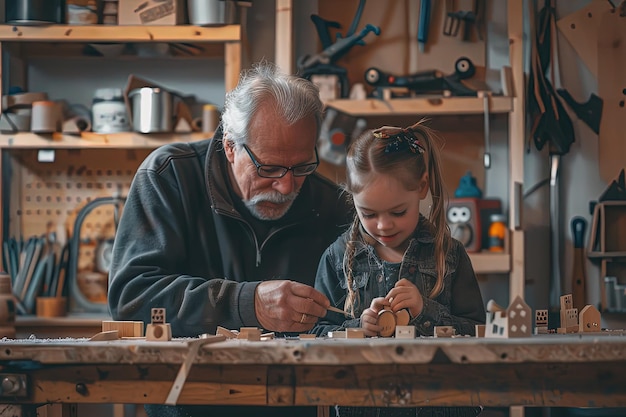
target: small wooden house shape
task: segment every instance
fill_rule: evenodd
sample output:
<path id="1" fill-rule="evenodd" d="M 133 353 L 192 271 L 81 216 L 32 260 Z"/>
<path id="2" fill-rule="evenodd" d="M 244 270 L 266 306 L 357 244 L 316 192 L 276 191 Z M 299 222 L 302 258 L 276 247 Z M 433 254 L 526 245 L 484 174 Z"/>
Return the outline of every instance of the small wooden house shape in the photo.
<path id="1" fill-rule="evenodd" d="M 507 309 L 492 310 L 487 312 L 485 332 L 485 337 L 497 337 L 501 338 L 518 337 L 530 337 L 532 332 L 532 319 L 530 307 L 525 303 L 521 297 L 517 296 Z"/>

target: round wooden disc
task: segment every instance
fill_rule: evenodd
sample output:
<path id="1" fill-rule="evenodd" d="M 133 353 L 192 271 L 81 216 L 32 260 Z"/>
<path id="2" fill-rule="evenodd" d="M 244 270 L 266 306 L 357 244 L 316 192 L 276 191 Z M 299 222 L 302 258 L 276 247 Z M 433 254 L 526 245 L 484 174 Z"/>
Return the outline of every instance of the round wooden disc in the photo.
<path id="1" fill-rule="evenodd" d="M 395 332 L 396 323 L 396 319 L 395 315 L 392 311 L 388 310 L 381 310 L 378 316 L 378 320 L 377 324 L 382 327 L 379 333 L 380 336 L 384 337 L 388 337 L 392 336 Z"/>
<path id="2" fill-rule="evenodd" d="M 410 320 L 410 315 L 407 309 L 403 309 L 395 313 L 396 317 L 396 325 L 399 326 L 405 326 L 409 324 Z"/>

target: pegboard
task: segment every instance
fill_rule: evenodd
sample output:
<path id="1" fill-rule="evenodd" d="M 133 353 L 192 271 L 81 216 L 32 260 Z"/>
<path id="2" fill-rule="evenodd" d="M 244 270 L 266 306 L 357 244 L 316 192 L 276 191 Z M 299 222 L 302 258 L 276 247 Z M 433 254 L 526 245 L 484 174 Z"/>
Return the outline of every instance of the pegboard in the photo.
<path id="1" fill-rule="evenodd" d="M 23 149 L 11 151 L 11 171 L 9 213 L 9 235 L 14 237 L 40 235 L 51 231 L 64 232 L 67 238 L 72 237 L 75 217 L 87 203 L 98 197 L 127 195 L 132 179 L 139 165 L 151 151 L 150 149 L 58 149 L 54 151 L 54 160 L 50 162 L 39 162 L 38 157 L 39 150 Z M 96 208 L 83 223 L 81 230 L 81 239 L 111 238 L 114 234 L 113 207 L 108 206 L 101 208 Z"/>

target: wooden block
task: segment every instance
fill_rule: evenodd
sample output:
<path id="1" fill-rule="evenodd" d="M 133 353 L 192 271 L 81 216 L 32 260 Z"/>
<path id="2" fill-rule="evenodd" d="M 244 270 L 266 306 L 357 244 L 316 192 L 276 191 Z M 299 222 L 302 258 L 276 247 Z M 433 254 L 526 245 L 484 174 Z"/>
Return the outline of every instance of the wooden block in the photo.
<path id="1" fill-rule="evenodd" d="M 365 338 L 364 330 L 361 328 L 347 328 L 346 331 L 346 338 Z"/>
<path id="2" fill-rule="evenodd" d="M 396 322 L 396 318 L 394 313 L 390 310 L 383 309 L 378 314 L 378 319 L 377 324 L 382 328 L 379 332 L 380 337 L 391 337 L 395 332 Z"/>
<path id="3" fill-rule="evenodd" d="M 151 311 L 151 323 L 154 324 L 165 324 L 166 322 L 166 312 L 165 308 L 152 308 Z"/>
<path id="4" fill-rule="evenodd" d="M 547 329 L 548 323 L 548 310 L 546 309 L 539 309 L 541 310 L 536 310 L 535 315 L 535 326 L 538 327 L 546 327 Z"/>
<path id="5" fill-rule="evenodd" d="M 456 335 L 456 329 L 452 326 L 435 326 L 434 329 L 434 337 L 451 337 L 455 335 Z"/>
<path id="6" fill-rule="evenodd" d="M 328 337 L 331 338 L 346 338 L 346 331 L 329 331 L 328 333 Z"/>
<path id="7" fill-rule="evenodd" d="M 478 324 L 480 325 L 475 325 L 475 336 L 478 337 L 485 337 L 485 335 L 486 325 Z"/>
<path id="8" fill-rule="evenodd" d="M 409 324 L 410 320 L 410 314 L 408 310 L 407 309 L 403 309 L 395 313 L 396 317 L 396 326 L 406 326 Z"/>
<path id="9" fill-rule="evenodd" d="M 262 339 L 260 340 L 273 340 L 275 337 L 275 333 L 273 332 L 269 332 L 267 333 L 262 333 L 260 338 Z"/>
<path id="10" fill-rule="evenodd" d="M 261 337 L 261 330 L 255 327 L 241 327 L 237 338 L 239 339 L 243 339 L 251 341 L 260 341 Z"/>
<path id="11" fill-rule="evenodd" d="M 547 334 L 549 333 L 548 328 L 547 326 L 538 326 L 536 327 L 535 328 L 535 334 Z"/>
<path id="12" fill-rule="evenodd" d="M 399 339 L 414 339 L 415 337 L 415 326 L 402 325 L 401 327 L 400 325 L 395 327 L 395 337 Z"/>
<path id="13" fill-rule="evenodd" d="M 218 326 L 216 330 L 216 335 L 221 335 L 225 336 L 228 339 L 235 339 L 237 338 L 237 334 L 223 327 L 219 326 Z"/>
<path id="14" fill-rule="evenodd" d="M 120 338 L 125 337 L 144 337 L 144 323 L 141 321 L 102 321 L 102 332 L 117 330 Z"/>
<path id="15" fill-rule="evenodd" d="M 591 305 L 586 305 L 581 311 L 579 315 L 579 332 L 599 332 L 601 329 L 601 314 L 595 306 Z"/>
<path id="16" fill-rule="evenodd" d="M 315 339 L 316 337 L 316 335 L 315 334 L 307 333 L 302 333 L 304 334 L 300 334 L 299 337 L 301 339 Z"/>
<path id="17" fill-rule="evenodd" d="M 154 324 L 152 323 L 147 325 L 146 330 L 146 341 L 170 341 L 172 336 L 171 333 L 171 327 L 169 323 L 161 324 Z"/>
<path id="18" fill-rule="evenodd" d="M 574 327 L 578 328 L 578 309 L 576 308 L 568 308 L 563 315 L 563 310 L 560 312 L 562 312 L 562 316 L 561 327 L 570 328 L 570 327 Z"/>

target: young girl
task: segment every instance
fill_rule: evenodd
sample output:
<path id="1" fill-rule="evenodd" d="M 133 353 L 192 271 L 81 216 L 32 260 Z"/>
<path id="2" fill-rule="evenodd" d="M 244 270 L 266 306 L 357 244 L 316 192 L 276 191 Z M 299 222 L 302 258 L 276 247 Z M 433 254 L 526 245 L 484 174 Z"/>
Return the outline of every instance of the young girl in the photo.
<path id="1" fill-rule="evenodd" d="M 376 324 L 380 309 L 388 308 L 395 312 L 406 309 L 410 316 L 410 325 L 415 326 L 417 335 L 433 336 L 434 326 L 453 326 L 459 335 L 475 335 L 475 324 L 485 324 L 484 304 L 470 260 L 462 244 L 451 237 L 445 215 L 444 189 L 441 174 L 439 150 L 432 131 L 420 122 L 408 128 L 383 127 L 373 131 L 367 131 L 352 143 L 347 156 L 345 189 L 353 198 L 356 214 L 351 227 L 328 248 L 321 258 L 316 278 L 315 288 L 326 295 L 333 306 L 343 308 L 347 315 L 331 312 L 318 322 L 313 331 L 318 335 L 351 327 L 361 327 L 367 336 L 377 336 L 382 329 Z M 339 416 L 410 415 L 435 415 L 476 416 L 481 408 L 383 409 L 338 407 Z M 420 214 L 420 203 L 430 191 L 432 198 L 428 219 Z"/>

